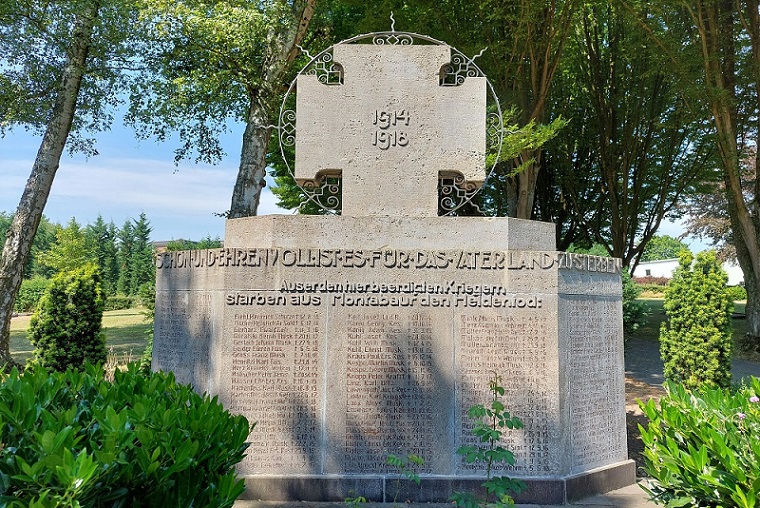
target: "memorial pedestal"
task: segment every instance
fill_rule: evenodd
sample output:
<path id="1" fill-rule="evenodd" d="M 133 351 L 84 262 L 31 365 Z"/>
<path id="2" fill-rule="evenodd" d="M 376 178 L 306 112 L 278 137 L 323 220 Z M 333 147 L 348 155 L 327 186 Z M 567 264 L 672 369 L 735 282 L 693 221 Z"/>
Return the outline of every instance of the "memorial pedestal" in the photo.
<path id="1" fill-rule="evenodd" d="M 392 500 L 399 471 L 386 465 L 387 454 L 417 454 L 425 459 L 420 487 L 406 482 L 401 498 L 422 501 L 444 501 L 455 490 L 475 488 L 484 480 L 484 465 L 469 465 L 455 452 L 461 445 L 474 444 L 467 408 L 490 402 L 489 383 L 495 372 L 501 377 L 506 408 L 524 421 L 524 429 L 507 432 L 504 445 L 516 454 L 515 467 L 496 466 L 495 474 L 522 478 L 530 489 L 516 498 L 521 502 L 559 503 L 634 483 L 634 464 L 627 460 L 620 267 L 619 260 L 554 252 L 554 225 L 506 218 L 262 216 L 228 221 L 224 249 L 166 253 L 159 255 L 153 369 L 173 370 L 180 381 L 193 383 L 197 390 L 216 394 L 230 411 L 244 414 L 257 424 L 250 437 L 252 444 L 238 472 L 246 478 L 248 499 L 344 500 L 352 491 L 371 500 Z"/>

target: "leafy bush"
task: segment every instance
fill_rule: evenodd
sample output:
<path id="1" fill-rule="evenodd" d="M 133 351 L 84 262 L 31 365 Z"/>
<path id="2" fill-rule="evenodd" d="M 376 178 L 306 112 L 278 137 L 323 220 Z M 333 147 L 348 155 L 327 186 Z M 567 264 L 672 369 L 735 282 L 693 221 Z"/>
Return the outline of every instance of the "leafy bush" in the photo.
<path id="1" fill-rule="evenodd" d="M 14 308 L 15 312 L 33 312 L 50 283 L 50 279 L 40 276 L 36 276 L 29 279 L 24 279 L 21 285 L 15 301 Z"/>
<path id="2" fill-rule="evenodd" d="M 138 364 L 131 364 L 126 371 L 115 371 L 113 382 L 105 381 L 102 368 L 87 365 L 84 372 L 49 373 L 39 366 L 28 368 L 21 376 L 16 369 L 3 378 L 0 388 L 0 448 L 0 505 L 11 508 L 42 507 L 98 507 L 113 506 L 158 507 L 177 506 L 230 507 L 244 489 L 243 482 L 235 478 L 233 468 L 244 456 L 250 426 L 244 416 L 232 416 L 214 399 L 196 394 L 190 386 L 177 384 L 171 373 L 141 374 Z"/>
<path id="3" fill-rule="evenodd" d="M 120 294 L 115 294 L 107 297 L 104 303 L 104 311 L 123 310 L 132 308 L 136 306 L 138 302 L 138 298 L 137 297 Z"/>
<path id="4" fill-rule="evenodd" d="M 622 309 L 623 311 L 623 323 L 624 333 L 627 335 L 636 331 L 642 325 L 646 323 L 649 312 L 648 306 L 643 302 L 637 300 L 643 290 L 632 281 L 630 274 L 625 270 L 622 271 L 623 295 Z"/>
<path id="5" fill-rule="evenodd" d="M 647 429 L 640 427 L 644 447 L 645 472 L 656 481 L 647 489 L 655 502 L 669 506 L 688 506 L 701 507 L 712 506 L 749 508 L 756 506 L 760 489 L 760 442 L 756 439 L 760 431 L 760 380 L 753 378 L 750 386 L 742 388 L 733 394 L 725 390 L 705 387 L 692 392 L 674 383 L 667 384 L 668 394 L 661 399 L 658 405 L 652 400 L 641 406 L 649 421 Z"/>
<path id="6" fill-rule="evenodd" d="M 692 270 L 692 254 L 684 250 L 679 260 L 679 266 L 667 288 L 663 307 L 668 320 L 660 326 L 660 349 L 664 364 L 664 374 L 666 379 L 684 383 L 688 387 L 697 387 L 703 383 L 724 387 L 730 385 L 731 353 L 732 339 L 730 318 L 733 304 L 726 294 L 727 276 L 713 252 L 702 252 L 698 254 Z"/>
<path id="7" fill-rule="evenodd" d="M 34 347 L 34 362 L 52 370 L 63 371 L 70 367 L 81 369 L 86 360 L 93 363 L 104 362 L 106 358 L 105 336 L 101 329 L 104 301 L 98 268 L 93 263 L 84 267 L 55 275 L 31 319 L 27 335 Z"/>
<path id="8" fill-rule="evenodd" d="M 747 299 L 747 292 L 745 288 L 741 286 L 727 286 L 726 291 L 729 297 L 732 301 L 745 300 Z"/>

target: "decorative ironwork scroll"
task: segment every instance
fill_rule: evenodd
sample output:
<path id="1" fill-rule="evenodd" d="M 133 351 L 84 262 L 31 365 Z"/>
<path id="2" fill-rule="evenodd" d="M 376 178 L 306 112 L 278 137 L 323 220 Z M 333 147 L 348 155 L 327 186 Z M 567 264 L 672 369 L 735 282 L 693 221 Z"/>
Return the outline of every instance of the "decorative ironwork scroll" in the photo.
<path id="1" fill-rule="evenodd" d="M 442 67 L 440 74 L 440 86 L 458 86 L 464 83 L 467 77 L 473 77 L 484 76 L 479 68 L 475 65 L 473 61 L 461 53 L 452 48 L 452 58 L 450 63 Z"/>
<path id="2" fill-rule="evenodd" d="M 311 75 L 316 76 L 318 81 L 326 85 L 339 85 L 343 84 L 343 76 L 344 72 L 343 68 L 340 64 L 333 61 L 333 54 L 331 49 L 318 54 L 300 73 L 304 75 Z"/>
<path id="3" fill-rule="evenodd" d="M 441 174 L 439 177 L 439 215 L 448 215 L 452 214 L 463 206 L 468 203 L 479 213 L 483 213 L 478 205 L 472 201 L 474 196 L 479 192 L 480 187 L 470 182 L 466 181 L 462 175 L 458 174 Z"/>
<path id="4" fill-rule="evenodd" d="M 303 183 L 301 187 L 304 192 L 301 203 L 298 208 L 299 212 L 304 211 L 307 206 L 311 203 L 330 214 L 340 214 L 340 209 L 342 193 L 342 178 L 338 175 L 326 175 L 317 180 L 310 180 Z"/>

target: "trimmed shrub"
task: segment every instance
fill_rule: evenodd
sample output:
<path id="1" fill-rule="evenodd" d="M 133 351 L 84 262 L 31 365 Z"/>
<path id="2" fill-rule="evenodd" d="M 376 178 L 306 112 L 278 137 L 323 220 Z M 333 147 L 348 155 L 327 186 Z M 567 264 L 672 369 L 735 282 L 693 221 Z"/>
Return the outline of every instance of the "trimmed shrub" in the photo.
<path id="1" fill-rule="evenodd" d="M 623 314 L 623 328 L 626 335 L 634 332 L 642 325 L 646 323 L 649 312 L 647 305 L 643 302 L 637 300 L 642 291 L 640 287 L 632 281 L 631 275 L 626 270 L 622 270 L 623 296 L 623 300 L 622 304 Z"/>
<path id="2" fill-rule="evenodd" d="M 50 279 L 40 276 L 35 276 L 30 279 L 24 279 L 21 285 L 15 301 L 14 308 L 15 312 L 33 312 L 50 283 Z"/>
<path id="3" fill-rule="evenodd" d="M 657 405 L 653 400 L 639 404 L 649 420 L 647 429 L 639 426 L 645 449 L 643 454 L 645 472 L 655 480 L 647 489 L 656 503 L 671 506 L 707 507 L 712 506 L 749 508 L 758 505 L 760 490 L 760 442 L 756 439 L 760 431 L 760 380 L 753 378 L 750 385 L 743 387 L 734 393 L 722 389 L 706 387 L 692 391 L 673 383 L 666 385 L 667 393 Z"/>
<path id="4" fill-rule="evenodd" d="M 747 299 L 747 292 L 745 287 L 739 286 L 727 286 L 726 290 L 729 297 L 732 301 L 738 301 Z"/>
<path id="5" fill-rule="evenodd" d="M 664 365 L 664 376 L 669 380 L 684 383 L 687 388 L 697 387 L 704 383 L 714 386 L 725 387 L 730 386 L 731 352 L 732 340 L 730 319 L 733 305 L 726 292 L 727 275 L 722 269 L 713 251 L 698 253 L 692 269 L 692 253 L 683 250 L 679 260 L 679 266 L 665 292 L 664 310 L 668 321 L 661 324 L 660 333 L 660 350 Z"/>
<path id="6" fill-rule="evenodd" d="M 63 371 L 70 367 L 81 369 L 86 361 L 93 363 L 105 362 L 106 358 L 105 336 L 101 329 L 104 304 L 104 296 L 101 288 L 98 268 L 91 263 L 81 268 L 55 275 L 31 319 L 27 335 L 34 347 L 34 357 L 32 361 L 50 370 Z"/>
<path id="7" fill-rule="evenodd" d="M 171 373 L 141 374 L 138 364 L 131 364 L 126 371 L 116 370 L 113 382 L 105 381 L 103 369 L 88 364 L 83 372 L 49 373 L 37 365 L 20 374 L 15 369 L 3 379 L 0 389 L 0 445 L 0 505 L 11 508 L 42 507 L 76 507 L 137 506 L 146 508 L 176 506 L 230 507 L 244 489 L 243 482 L 235 477 L 233 467 L 243 458 L 250 427 L 244 416 L 231 416 L 216 399 L 198 395 L 190 386 L 177 384 Z"/>
<path id="8" fill-rule="evenodd" d="M 119 294 L 115 294 L 107 297 L 104 303 L 104 310 L 107 311 L 120 310 L 129 309 L 135 307 L 139 300 L 136 297 Z"/>

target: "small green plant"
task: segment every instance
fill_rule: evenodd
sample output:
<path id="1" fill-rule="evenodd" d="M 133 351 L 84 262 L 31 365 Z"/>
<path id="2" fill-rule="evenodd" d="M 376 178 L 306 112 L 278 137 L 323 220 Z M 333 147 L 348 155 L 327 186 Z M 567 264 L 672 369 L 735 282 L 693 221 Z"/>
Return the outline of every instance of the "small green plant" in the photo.
<path id="1" fill-rule="evenodd" d="M 99 269 L 93 264 L 88 264 L 83 267 L 66 272 L 62 272 L 54 276 L 31 319 L 27 337 L 34 346 L 34 362 L 48 369 L 62 372 L 69 368 L 82 369 L 85 362 L 101 363 L 106 360 L 105 336 L 101 329 L 105 297 L 101 287 Z"/>
<path id="2" fill-rule="evenodd" d="M 417 468 L 424 465 L 424 459 L 418 455 L 412 454 L 401 456 L 397 456 L 389 453 L 386 458 L 386 463 L 391 466 L 398 468 L 401 474 L 397 479 L 396 484 L 396 490 L 394 495 L 393 502 L 396 503 L 401 490 L 401 477 L 404 477 L 418 485 L 420 485 L 420 477 Z"/>
<path id="3" fill-rule="evenodd" d="M 471 407 L 468 412 L 468 417 L 474 421 L 473 434 L 482 443 L 477 446 L 462 446 L 456 452 L 463 456 L 468 464 L 478 462 L 486 464 L 487 478 L 482 485 L 486 491 L 486 498 L 482 501 L 469 492 L 456 492 L 449 498 L 462 508 L 474 508 L 486 504 L 493 504 L 498 507 L 516 506 L 511 495 L 524 491 L 527 487 L 523 481 L 503 476 L 493 477 L 493 465 L 499 463 L 515 465 L 514 454 L 499 444 L 506 429 L 519 429 L 523 427 L 523 423 L 518 417 L 510 415 L 501 401 L 505 391 L 501 384 L 501 377 L 495 371 L 489 383 L 489 389 L 492 395 L 490 406 L 476 405 Z"/>
<path id="4" fill-rule="evenodd" d="M 649 422 L 646 428 L 639 426 L 644 447 L 644 470 L 653 480 L 646 489 L 654 502 L 671 507 L 705 507 L 712 506 L 752 508 L 760 504 L 760 443 L 757 438 L 760 433 L 760 379 L 753 377 L 749 383 L 735 391 L 706 386 L 689 390 L 682 385 L 670 382 L 666 385 L 667 393 L 657 404 L 654 400 L 639 403 Z"/>
<path id="5" fill-rule="evenodd" d="M 664 309 L 668 320 L 660 326 L 660 350 L 664 365 L 664 375 L 666 379 L 682 383 L 688 388 L 695 388 L 705 384 L 721 387 L 729 387 L 731 378 L 731 356 L 732 338 L 730 317 L 733 305 L 726 292 L 727 275 L 722 269 L 713 252 L 700 252 L 692 266 L 692 255 L 687 251 L 682 251 L 679 260 L 679 265 L 665 292 Z"/>
<path id="6" fill-rule="evenodd" d="M 344 502 L 348 507 L 353 508 L 359 508 L 367 502 L 366 498 L 362 496 L 357 494 L 355 490 L 349 490 L 349 496 L 345 498 Z"/>

